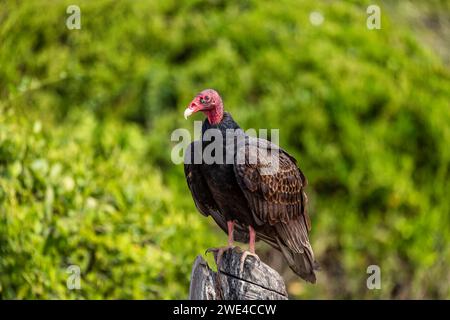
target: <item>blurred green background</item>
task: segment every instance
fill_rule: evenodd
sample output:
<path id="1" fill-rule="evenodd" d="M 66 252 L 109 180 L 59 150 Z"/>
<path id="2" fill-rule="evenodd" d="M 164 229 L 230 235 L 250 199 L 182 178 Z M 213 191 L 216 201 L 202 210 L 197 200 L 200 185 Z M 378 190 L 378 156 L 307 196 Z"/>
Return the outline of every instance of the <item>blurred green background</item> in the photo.
<path id="1" fill-rule="evenodd" d="M 196 256 L 209 247 L 225 245 L 226 235 L 196 211 L 184 179 L 182 165 L 172 164 L 170 133 L 177 128 L 193 128 L 192 120 L 184 121 L 183 111 L 195 94 L 205 88 L 215 88 L 223 95 L 225 107 L 244 128 L 280 128 L 280 144 L 298 159 L 299 164 L 309 180 L 310 211 L 313 225 L 311 241 L 321 268 L 316 286 L 307 284 L 289 272 L 278 254 L 259 244 L 257 253 L 284 275 L 291 298 L 305 299 L 408 298 L 450 298 L 450 70 L 450 3 L 446 1 L 299 1 L 295 0 L 83 1 L 2 1 L 0 5 L 0 299 L 86 298 L 165 299 L 187 297 L 191 266 Z M 66 29 L 67 5 L 76 3 L 81 9 L 81 30 Z M 381 30 L 366 29 L 367 7 L 373 3 L 381 6 Z M 366 289 L 367 267 L 372 263 L 381 267 L 381 290 Z M 68 266 L 77 264 L 81 270 L 81 290 L 67 290 Z M 324 17 L 320 25 L 311 24 L 310 13 Z"/>

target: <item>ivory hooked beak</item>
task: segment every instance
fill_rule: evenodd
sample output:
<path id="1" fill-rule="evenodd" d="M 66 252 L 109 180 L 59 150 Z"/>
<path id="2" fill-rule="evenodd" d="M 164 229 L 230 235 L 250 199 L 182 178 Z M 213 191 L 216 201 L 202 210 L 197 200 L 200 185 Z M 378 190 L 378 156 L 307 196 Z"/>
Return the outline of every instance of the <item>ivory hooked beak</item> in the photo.
<path id="1" fill-rule="evenodd" d="M 191 108 L 186 108 L 186 110 L 184 112 L 184 118 L 186 119 L 195 112 L 193 111 L 195 110 L 189 109 Z"/>

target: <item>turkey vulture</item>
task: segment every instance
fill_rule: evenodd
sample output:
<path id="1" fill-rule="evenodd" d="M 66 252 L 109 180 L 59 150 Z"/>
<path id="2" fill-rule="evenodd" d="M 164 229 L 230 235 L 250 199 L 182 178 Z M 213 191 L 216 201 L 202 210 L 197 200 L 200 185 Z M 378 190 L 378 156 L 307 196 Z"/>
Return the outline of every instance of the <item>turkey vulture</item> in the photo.
<path id="1" fill-rule="evenodd" d="M 198 111 L 203 112 L 206 116 L 202 126 L 202 139 L 191 143 L 185 153 L 184 169 L 187 183 L 197 208 L 205 217 L 211 215 L 214 220 L 228 235 L 228 247 L 233 247 L 233 241 L 249 242 L 249 254 L 255 255 L 255 241 L 263 240 L 281 252 L 292 270 L 303 279 L 312 283 L 316 281 L 315 271 L 318 267 L 308 237 L 311 226 L 307 210 L 307 197 L 304 190 L 307 184 L 306 178 L 296 164 L 296 160 L 284 150 L 267 140 L 251 137 L 245 134 L 228 112 L 224 112 L 222 99 L 215 90 L 206 89 L 196 96 L 184 113 L 185 118 Z M 221 135 L 223 147 L 211 152 L 213 157 L 218 150 L 222 152 L 222 161 L 206 161 L 204 152 L 217 138 L 213 139 L 207 133 L 211 130 Z M 230 141 L 229 132 L 234 132 L 231 144 L 225 143 Z"/>

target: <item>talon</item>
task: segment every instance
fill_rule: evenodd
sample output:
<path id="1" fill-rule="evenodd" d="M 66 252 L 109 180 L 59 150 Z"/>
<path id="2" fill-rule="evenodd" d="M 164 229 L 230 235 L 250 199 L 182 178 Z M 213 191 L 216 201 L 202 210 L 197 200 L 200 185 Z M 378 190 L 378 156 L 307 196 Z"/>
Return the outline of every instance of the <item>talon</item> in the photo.
<path id="1" fill-rule="evenodd" d="M 232 249 L 236 247 L 233 245 L 234 241 L 233 233 L 234 229 L 234 224 L 235 222 L 231 220 L 228 221 L 227 222 L 228 243 L 228 245 L 227 246 L 218 248 L 207 249 L 206 253 L 213 251 L 213 252 L 217 251 L 217 252 L 214 257 L 215 257 L 217 267 L 219 270 L 221 261 L 224 252 L 230 249 Z"/>
<path id="2" fill-rule="evenodd" d="M 218 248 L 208 248 L 207 250 L 206 248 L 205 255 L 206 255 L 211 252 L 214 252 L 218 250 Z"/>
<path id="3" fill-rule="evenodd" d="M 220 266 L 221 260 L 224 253 L 229 250 L 235 248 L 235 246 L 233 245 L 229 245 L 227 246 L 216 248 L 209 248 L 205 251 L 205 255 L 209 253 L 209 252 L 213 252 L 217 267 L 219 268 Z"/>
<path id="4" fill-rule="evenodd" d="M 255 257 L 259 265 L 261 261 L 258 255 L 249 251 L 244 251 L 240 259 L 240 273 L 242 274 L 243 272 L 245 261 L 248 256 L 252 256 Z"/>
<path id="5" fill-rule="evenodd" d="M 257 260 L 259 264 L 260 262 L 260 258 L 256 255 L 255 251 L 255 247 L 256 233 L 253 227 L 252 226 L 248 226 L 249 230 L 249 250 L 251 251 L 244 251 L 240 259 L 240 273 L 242 273 L 245 262 L 246 257 L 249 256 L 254 256 Z"/>

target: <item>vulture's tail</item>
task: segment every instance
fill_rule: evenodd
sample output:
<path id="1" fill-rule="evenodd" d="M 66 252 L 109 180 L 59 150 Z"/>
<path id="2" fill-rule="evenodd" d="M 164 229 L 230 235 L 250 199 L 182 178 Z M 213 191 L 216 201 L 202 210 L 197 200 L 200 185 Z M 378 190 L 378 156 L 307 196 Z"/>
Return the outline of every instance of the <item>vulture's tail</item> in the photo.
<path id="1" fill-rule="evenodd" d="M 316 279 L 315 270 L 319 269 L 319 264 L 315 261 L 313 251 L 308 238 L 308 232 L 305 224 L 298 220 L 294 219 L 287 224 L 283 223 L 279 223 L 274 226 L 278 234 L 276 238 L 278 246 L 288 263 L 290 267 L 295 273 L 308 282 L 315 283 Z"/>

